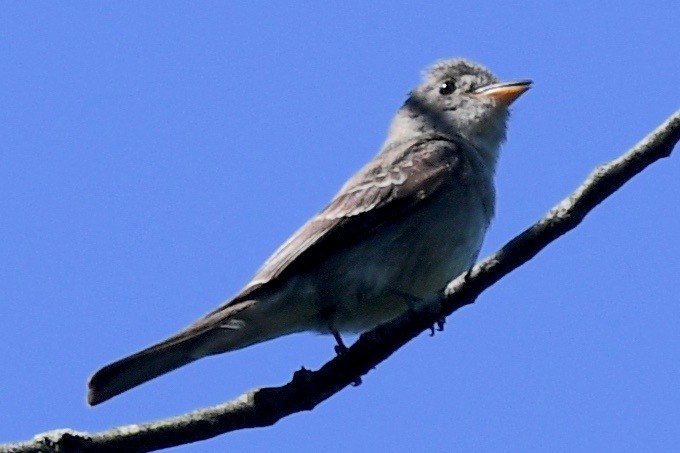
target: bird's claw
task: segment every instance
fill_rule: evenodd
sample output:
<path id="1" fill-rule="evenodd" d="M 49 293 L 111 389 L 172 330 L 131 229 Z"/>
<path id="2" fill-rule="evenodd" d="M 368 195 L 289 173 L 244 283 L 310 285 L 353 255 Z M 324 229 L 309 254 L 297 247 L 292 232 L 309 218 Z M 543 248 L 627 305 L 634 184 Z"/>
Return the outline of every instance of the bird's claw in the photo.
<path id="1" fill-rule="evenodd" d="M 435 331 L 440 332 L 444 330 L 444 326 L 446 321 L 443 317 L 430 327 L 430 335 L 431 337 L 435 335 Z"/>
<path id="2" fill-rule="evenodd" d="M 342 339 L 341 335 L 336 330 L 330 330 L 335 339 L 337 344 L 335 345 L 334 350 L 337 356 L 343 356 L 348 350 Z M 356 387 L 362 384 L 362 379 L 359 375 L 351 384 L 352 386 Z"/>

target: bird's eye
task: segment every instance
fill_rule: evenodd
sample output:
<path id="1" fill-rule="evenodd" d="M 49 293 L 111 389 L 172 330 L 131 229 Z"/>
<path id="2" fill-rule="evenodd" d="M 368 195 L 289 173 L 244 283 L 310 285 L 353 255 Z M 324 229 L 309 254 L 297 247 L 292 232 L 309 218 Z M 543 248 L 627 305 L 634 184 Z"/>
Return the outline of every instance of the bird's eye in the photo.
<path id="1" fill-rule="evenodd" d="M 455 83 L 451 80 L 447 80 L 442 83 L 439 88 L 439 93 L 443 95 L 447 95 L 452 93 L 455 89 Z"/>

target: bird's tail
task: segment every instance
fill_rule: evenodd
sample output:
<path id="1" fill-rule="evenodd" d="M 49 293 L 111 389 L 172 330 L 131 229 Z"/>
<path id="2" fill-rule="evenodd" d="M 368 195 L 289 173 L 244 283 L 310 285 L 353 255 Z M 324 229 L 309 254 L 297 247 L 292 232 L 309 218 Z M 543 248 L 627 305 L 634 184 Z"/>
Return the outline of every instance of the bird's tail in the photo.
<path id="1" fill-rule="evenodd" d="M 143 383 L 187 364 L 197 359 L 191 353 L 194 348 L 188 343 L 199 340 L 193 337 L 182 341 L 174 341 L 170 339 L 110 364 L 97 371 L 89 380 L 87 400 L 90 405 L 94 406 Z"/>
<path id="2" fill-rule="evenodd" d="M 272 329 L 262 329 L 262 322 L 257 320 L 263 316 L 258 310 L 248 311 L 257 301 L 249 300 L 225 304 L 207 315 L 177 334 L 159 343 L 104 367 L 95 373 L 89 380 L 87 400 L 90 405 L 96 405 L 141 384 L 178 368 L 205 356 L 233 350 L 283 335 L 291 332 L 287 324 L 267 323 Z"/>

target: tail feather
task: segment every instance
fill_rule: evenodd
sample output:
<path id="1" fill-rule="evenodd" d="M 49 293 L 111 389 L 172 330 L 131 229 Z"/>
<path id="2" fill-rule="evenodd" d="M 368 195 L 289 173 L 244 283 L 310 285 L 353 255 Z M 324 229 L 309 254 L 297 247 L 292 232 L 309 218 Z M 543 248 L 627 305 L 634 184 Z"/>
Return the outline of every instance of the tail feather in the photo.
<path id="1" fill-rule="evenodd" d="M 197 358 L 190 355 L 192 348 L 184 342 L 163 342 L 105 366 L 94 374 L 89 380 L 87 400 L 89 405 L 93 406 L 103 402 L 117 395 L 141 384 L 196 360 Z"/>
<path id="2" fill-rule="evenodd" d="M 94 406 L 130 389 L 205 356 L 239 348 L 280 335 L 284 332 L 263 335 L 259 329 L 247 328 L 244 311 L 253 306 L 255 301 L 241 301 L 243 302 L 225 304 L 175 335 L 155 345 L 106 366 L 95 373 L 89 380 L 87 400 L 90 405 Z M 232 318 L 239 313 L 244 314 L 238 319 Z M 252 327 L 258 323 L 250 323 Z"/>

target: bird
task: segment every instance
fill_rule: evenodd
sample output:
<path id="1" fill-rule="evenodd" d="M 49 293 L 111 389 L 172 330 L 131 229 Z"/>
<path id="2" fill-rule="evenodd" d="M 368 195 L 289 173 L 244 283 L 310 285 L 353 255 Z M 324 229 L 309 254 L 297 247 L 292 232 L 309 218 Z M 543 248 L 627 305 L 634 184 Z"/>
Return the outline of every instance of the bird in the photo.
<path id="1" fill-rule="evenodd" d="M 206 356 L 228 352 L 297 332 L 310 331 L 334 336 L 341 351 L 345 347 L 340 333 L 361 333 L 401 315 L 415 302 L 441 289 L 453 278 L 469 269 L 476 260 L 496 207 L 494 177 L 501 145 L 505 140 L 510 105 L 532 86 L 530 79 L 504 83 L 481 65 L 462 58 L 438 61 L 423 73 L 422 83 L 411 91 L 395 115 L 379 153 L 343 185 L 329 203 L 279 247 L 238 294 L 176 334 L 156 344 L 101 368 L 89 379 L 87 401 L 92 407 L 132 388 Z"/>

